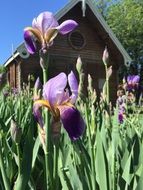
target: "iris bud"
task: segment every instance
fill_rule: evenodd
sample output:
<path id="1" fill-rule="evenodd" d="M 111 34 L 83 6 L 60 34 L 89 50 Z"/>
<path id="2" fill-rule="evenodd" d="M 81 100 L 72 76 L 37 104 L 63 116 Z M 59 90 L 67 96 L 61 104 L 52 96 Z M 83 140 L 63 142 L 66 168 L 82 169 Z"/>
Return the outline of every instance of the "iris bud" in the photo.
<path id="1" fill-rule="evenodd" d="M 80 56 L 78 56 L 76 66 L 76 68 L 79 74 L 83 73 L 83 66 L 82 61 Z"/>
<path id="2" fill-rule="evenodd" d="M 11 120 L 11 124 L 10 129 L 11 136 L 13 140 L 15 143 L 19 143 L 21 139 L 22 133 L 22 132 L 21 128 L 18 127 L 16 122 L 13 120 Z"/>
<path id="3" fill-rule="evenodd" d="M 109 53 L 108 52 L 107 47 L 105 47 L 102 58 L 103 63 L 106 65 L 108 61 L 109 57 Z"/>

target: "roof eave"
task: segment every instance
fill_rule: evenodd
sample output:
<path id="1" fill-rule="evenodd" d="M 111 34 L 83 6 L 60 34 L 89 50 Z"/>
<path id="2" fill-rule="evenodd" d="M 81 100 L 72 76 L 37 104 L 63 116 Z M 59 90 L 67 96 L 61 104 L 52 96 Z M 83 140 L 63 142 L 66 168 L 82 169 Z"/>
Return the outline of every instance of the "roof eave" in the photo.
<path id="1" fill-rule="evenodd" d="M 4 67 L 8 66 L 15 58 L 19 56 L 19 52 L 16 51 L 4 64 Z"/>
<path id="2" fill-rule="evenodd" d="M 55 18 L 58 20 L 61 18 L 72 8 L 79 2 L 81 2 L 81 0 L 73 0 L 68 3 L 61 9 L 55 14 Z"/>

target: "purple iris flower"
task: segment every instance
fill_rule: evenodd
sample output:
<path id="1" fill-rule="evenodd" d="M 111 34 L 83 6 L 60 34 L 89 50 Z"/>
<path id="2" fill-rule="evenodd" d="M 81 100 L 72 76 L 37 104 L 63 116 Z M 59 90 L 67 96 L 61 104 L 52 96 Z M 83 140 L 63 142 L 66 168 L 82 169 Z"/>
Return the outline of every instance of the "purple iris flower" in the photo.
<path id="1" fill-rule="evenodd" d="M 124 116 L 126 112 L 126 96 L 124 95 L 120 96 L 117 98 L 118 113 L 118 120 L 120 124 L 123 123 L 124 119 Z"/>
<path id="2" fill-rule="evenodd" d="M 71 140 L 75 140 L 79 138 L 82 135 L 85 128 L 85 123 L 79 112 L 75 107 L 74 104 L 76 101 L 78 94 L 78 84 L 75 76 L 73 72 L 69 73 L 68 78 L 65 73 L 61 73 L 55 77 L 50 79 L 44 86 L 43 89 L 43 100 L 38 100 L 34 102 L 34 107 L 33 109 L 34 115 L 41 128 L 45 127 L 44 126 L 44 123 L 40 109 L 43 105 L 43 107 L 47 107 L 52 114 L 53 117 L 55 121 L 57 121 L 61 120 L 63 124 L 63 126 L 67 132 Z M 69 84 L 71 95 L 70 94 L 68 89 L 66 89 L 67 83 Z"/>
<path id="3" fill-rule="evenodd" d="M 127 90 L 132 90 L 137 88 L 139 83 L 140 77 L 141 76 L 135 75 L 129 75 L 127 78 Z"/>
<path id="4" fill-rule="evenodd" d="M 38 41 L 39 42 L 42 49 L 48 49 L 51 44 L 52 46 L 53 40 L 57 35 L 59 33 L 63 35 L 68 33 L 72 31 L 78 24 L 73 20 L 67 20 L 63 22 L 59 25 L 57 21 L 51 12 L 42 12 L 38 17 L 33 19 L 32 26 L 33 27 L 26 27 L 24 30 L 24 37 L 26 44 L 27 49 L 30 54 L 34 54 L 35 53 L 37 49 L 37 45 L 36 41 Z"/>
<path id="5" fill-rule="evenodd" d="M 122 124 L 124 120 L 124 117 L 122 112 L 119 112 L 118 116 L 118 120 L 120 124 Z"/>

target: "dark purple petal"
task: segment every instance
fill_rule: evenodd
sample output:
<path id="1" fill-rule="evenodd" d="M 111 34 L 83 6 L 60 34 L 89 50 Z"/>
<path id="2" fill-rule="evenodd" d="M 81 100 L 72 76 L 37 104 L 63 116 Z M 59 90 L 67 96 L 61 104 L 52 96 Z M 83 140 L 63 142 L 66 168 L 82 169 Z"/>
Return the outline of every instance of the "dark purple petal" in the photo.
<path id="1" fill-rule="evenodd" d="M 32 27 L 36 28 L 41 31 L 43 35 L 44 35 L 49 28 L 53 28 L 58 26 L 59 25 L 57 21 L 54 17 L 54 15 L 50 12 L 42 12 L 36 19 L 35 17 L 32 23 Z"/>
<path id="2" fill-rule="evenodd" d="M 34 54 L 36 51 L 36 45 L 34 41 L 34 39 L 32 33 L 28 31 L 24 31 L 24 39 L 26 43 L 26 47 L 28 51 L 30 54 Z"/>
<path id="3" fill-rule="evenodd" d="M 66 106 L 61 106 L 61 108 L 59 108 L 60 112 L 61 121 L 62 121 L 64 127 L 68 134 L 71 139 L 71 140 L 75 140 L 79 138 L 83 133 L 85 128 L 85 123 L 78 110 L 74 108 Z"/>
<path id="4" fill-rule="evenodd" d="M 78 25 L 77 22 L 76 22 L 73 20 L 67 20 L 62 23 L 57 27 L 56 28 L 62 35 L 63 33 L 63 35 L 68 33 L 75 29 L 75 27 L 79 26 Z"/>
<path id="5" fill-rule="evenodd" d="M 78 95 L 78 83 L 76 78 L 73 72 L 71 70 L 71 72 L 68 76 L 68 84 L 69 82 L 70 89 L 72 93 L 71 97 L 69 98 L 71 98 L 71 102 L 72 104 L 75 103 L 76 100 Z"/>
<path id="6" fill-rule="evenodd" d="M 43 128 L 44 124 L 41 111 L 40 109 L 41 105 L 39 104 L 34 104 L 33 109 L 33 114 L 35 118 L 36 122 L 38 122 L 41 128 Z"/>
<path id="7" fill-rule="evenodd" d="M 120 124 L 123 123 L 124 119 L 123 114 L 121 111 L 118 115 L 118 120 Z"/>
<path id="8" fill-rule="evenodd" d="M 65 73 L 60 73 L 60 74 L 53 78 L 48 81 L 44 86 L 43 91 L 43 95 L 44 99 L 49 101 L 50 105 L 53 106 L 59 103 L 59 101 L 60 103 L 63 96 L 64 92 L 65 94 L 64 90 L 67 84 L 67 77 Z"/>

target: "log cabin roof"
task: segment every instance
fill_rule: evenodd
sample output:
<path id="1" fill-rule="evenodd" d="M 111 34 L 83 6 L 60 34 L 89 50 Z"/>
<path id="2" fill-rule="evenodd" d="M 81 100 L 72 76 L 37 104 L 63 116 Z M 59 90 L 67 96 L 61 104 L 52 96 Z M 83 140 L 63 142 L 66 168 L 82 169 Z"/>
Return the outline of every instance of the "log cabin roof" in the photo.
<path id="1" fill-rule="evenodd" d="M 101 35 L 103 40 L 105 40 L 105 45 L 107 40 L 108 41 L 108 43 L 110 38 L 110 43 L 116 47 L 115 50 L 113 47 L 113 51 L 119 51 L 121 55 L 122 54 L 125 63 L 131 61 L 131 59 L 129 55 L 125 49 L 112 31 L 106 22 L 103 17 L 99 12 L 95 5 L 95 3 L 91 0 L 72 0 L 66 4 L 62 9 L 55 14 L 55 18 L 59 21 L 72 9 L 76 6 L 81 6 L 82 16 L 84 16 L 88 18 L 91 23 L 100 34 Z M 15 59 L 16 57 L 20 55 L 23 58 L 28 58 L 28 54 L 30 53 L 25 54 L 25 51 L 23 55 L 21 54 L 21 49 L 26 50 L 25 47 L 24 43 L 22 43 L 16 50 L 12 56 L 8 58 L 6 62 L 5 61 L 4 66 L 6 66 L 11 63 L 11 61 Z"/>

